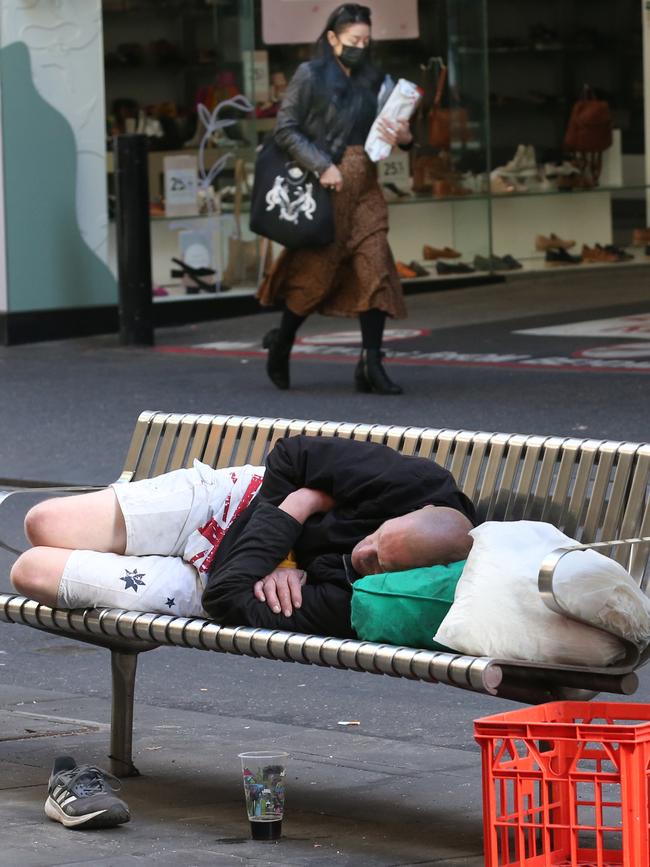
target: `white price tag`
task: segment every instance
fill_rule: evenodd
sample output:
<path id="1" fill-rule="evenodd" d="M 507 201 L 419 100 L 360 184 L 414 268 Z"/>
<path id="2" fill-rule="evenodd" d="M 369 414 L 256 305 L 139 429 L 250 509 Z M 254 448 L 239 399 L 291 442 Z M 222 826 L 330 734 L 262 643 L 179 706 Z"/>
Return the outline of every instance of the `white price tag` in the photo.
<path id="1" fill-rule="evenodd" d="M 189 169 L 171 169 L 166 172 L 165 180 L 166 182 L 166 200 L 178 204 L 191 204 L 195 203 L 197 194 L 197 181 L 196 172 Z"/>
<path id="2" fill-rule="evenodd" d="M 380 184 L 389 183 L 393 183 L 405 190 L 410 184 L 410 169 L 409 156 L 408 152 L 397 149 L 387 158 L 378 162 L 378 178 Z"/>
<path id="3" fill-rule="evenodd" d="M 197 161 L 196 156 L 174 155 L 163 158 L 165 185 L 165 208 L 167 216 L 186 216 L 198 213 L 198 178 Z"/>

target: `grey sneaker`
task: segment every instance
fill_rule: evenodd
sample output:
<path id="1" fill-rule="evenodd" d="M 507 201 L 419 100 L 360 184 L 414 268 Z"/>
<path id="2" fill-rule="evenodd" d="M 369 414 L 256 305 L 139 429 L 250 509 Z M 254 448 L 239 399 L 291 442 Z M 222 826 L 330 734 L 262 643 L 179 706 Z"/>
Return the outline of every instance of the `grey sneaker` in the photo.
<path id="1" fill-rule="evenodd" d="M 78 766 L 71 756 L 62 756 L 55 759 L 48 786 L 48 796 L 44 807 L 46 815 L 51 819 L 61 823 L 66 827 L 84 829 L 109 828 L 130 821 L 129 807 L 113 793 L 120 787 L 119 781 L 112 775 L 94 766 Z"/>

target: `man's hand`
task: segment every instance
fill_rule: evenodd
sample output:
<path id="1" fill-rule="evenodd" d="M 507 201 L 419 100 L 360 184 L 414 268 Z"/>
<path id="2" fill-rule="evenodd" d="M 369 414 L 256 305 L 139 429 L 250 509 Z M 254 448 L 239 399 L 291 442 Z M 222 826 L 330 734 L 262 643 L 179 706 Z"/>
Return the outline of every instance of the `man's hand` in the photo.
<path id="1" fill-rule="evenodd" d="M 302 594 L 301 589 L 307 580 L 306 572 L 300 569 L 286 568 L 277 568 L 263 579 L 255 583 L 253 590 L 254 595 L 260 602 L 266 602 L 267 606 L 276 614 L 282 614 L 287 617 L 291 616 L 294 608 L 299 609 L 302 603 Z"/>
<path id="2" fill-rule="evenodd" d="M 335 502 L 332 497 L 322 491 L 304 487 L 290 493 L 279 506 L 280 509 L 286 512 L 296 520 L 302 524 L 310 517 L 315 514 L 327 512 L 334 508 Z"/>

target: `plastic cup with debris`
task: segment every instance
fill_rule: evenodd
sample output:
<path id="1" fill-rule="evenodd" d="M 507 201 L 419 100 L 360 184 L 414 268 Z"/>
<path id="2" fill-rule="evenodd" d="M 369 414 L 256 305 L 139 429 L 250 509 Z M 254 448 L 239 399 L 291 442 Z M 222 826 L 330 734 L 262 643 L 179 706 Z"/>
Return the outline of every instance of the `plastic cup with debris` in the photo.
<path id="1" fill-rule="evenodd" d="M 238 754 L 241 760 L 246 806 L 251 832 L 251 839 L 270 842 L 280 839 L 284 814 L 286 765 L 289 754 L 285 752 L 273 751 L 257 751 Z"/>

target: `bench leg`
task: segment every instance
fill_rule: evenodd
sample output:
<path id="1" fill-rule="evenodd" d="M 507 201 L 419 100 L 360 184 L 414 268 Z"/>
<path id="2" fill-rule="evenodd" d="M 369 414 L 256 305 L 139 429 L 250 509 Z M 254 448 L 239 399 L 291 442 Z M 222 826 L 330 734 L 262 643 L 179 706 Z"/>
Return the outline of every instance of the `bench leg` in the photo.
<path id="1" fill-rule="evenodd" d="M 111 650 L 112 681 L 112 700 L 110 758 L 111 772 L 117 777 L 138 776 L 139 772 L 132 761 L 133 708 L 135 681 L 138 653 L 124 652 Z"/>

